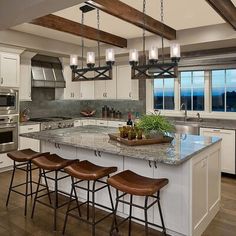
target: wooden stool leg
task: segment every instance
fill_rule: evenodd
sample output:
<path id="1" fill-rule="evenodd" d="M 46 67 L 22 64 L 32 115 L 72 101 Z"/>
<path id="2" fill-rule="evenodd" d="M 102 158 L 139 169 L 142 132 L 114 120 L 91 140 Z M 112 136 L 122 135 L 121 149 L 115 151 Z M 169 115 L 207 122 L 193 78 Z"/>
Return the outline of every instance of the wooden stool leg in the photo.
<path id="1" fill-rule="evenodd" d="M 166 229 L 164 223 L 162 212 L 160 202 L 160 193 L 159 190 L 157 194 L 158 202 L 157 200 L 159 212 L 162 225 L 164 235 L 168 235 L 166 233 Z"/>
<path id="2" fill-rule="evenodd" d="M 132 219 L 131 221 L 132 217 L 131 219 L 132 215 L 132 209 L 133 199 L 133 195 L 130 195 L 130 203 L 129 218 L 129 224 L 128 231 L 128 235 L 131 236 L 132 224 Z"/>
<path id="3" fill-rule="evenodd" d="M 148 208 L 147 210 L 148 202 L 148 196 L 146 196 L 145 199 L 144 211 L 145 219 L 145 235 L 148 236 L 148 216 L 147 212 Z"/>
<path id="4" fill-rule="evenodd" d="M 16 165 L 14 160 L 13 166 L 13 170 L 10 184 L 8 192 L 7 200 L 6 203 L 6 208 L 8 205 L 11 193 L 13 183 L 16 169 Z"/>
<path id="5" fill-rule="evenodd" d="M 33 205 L 31 216 L 31 218 L 33 218 L 36 204 L 37 199 L 39 191 L 40 184 L 41 180 L 41 169 L 39 169 L 39 176 L 37 186 L 36 192 Z"/>

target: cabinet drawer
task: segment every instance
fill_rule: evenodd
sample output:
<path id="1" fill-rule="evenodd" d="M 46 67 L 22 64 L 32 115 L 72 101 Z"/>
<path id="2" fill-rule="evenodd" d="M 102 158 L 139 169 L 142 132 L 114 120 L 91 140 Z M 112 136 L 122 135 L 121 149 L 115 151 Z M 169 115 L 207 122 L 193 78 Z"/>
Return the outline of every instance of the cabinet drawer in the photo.
<path id="1" fill-rule="evenodd" d="M 74 123 L 74 127 L 82 126 L 81 125 L 81 120 L 75 120 Z"/>
<path id="2" fill-rule="evenodd" d="M 0 154 L 0 168 L 3 168 L 13 166 L 13 161 L 8 157 L 6 153 L 2 154 Z"/>
<path id="3" fill-rule="evenodd" d="M 126 125 L 126 122 L 116 121 L 108 121 L 108 127 L 121 127 Z"/>
<path id="4" fill-rule="evenodd" d="M 96 125 L 99 126 L 107 126 L 108 124 L 108 122 L 104 120 L 97 120 Z"/>
<path id="5" fill-rule="evenodd" d="M 20 126 L 20 130 L 19 128 L 20 131 L 20 134 L 25 133 L 37 132 L 40 131 L 40 124 L 35 124 L 37 125 L 30 125 Z"/>

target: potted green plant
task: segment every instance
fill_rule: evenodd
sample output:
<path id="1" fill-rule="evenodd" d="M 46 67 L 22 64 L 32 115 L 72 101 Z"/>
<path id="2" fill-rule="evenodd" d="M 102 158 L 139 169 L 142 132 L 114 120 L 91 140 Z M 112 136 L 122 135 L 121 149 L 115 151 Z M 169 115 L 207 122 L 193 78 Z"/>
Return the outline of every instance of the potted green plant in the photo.
<path id="1" fill-rule="evenodd" d="M 146 138 L 153 138 L 162 137 L 170 133 L 174 132 L 175 128 L 174 125 L 169 122 L 165 117 L 160 115 L 160 113 L 152 113 L 150 114 L 144 115 L 142 116 L 137 124 L 138 129 L 144 130 L 143 131 L 143 132 Z"/>

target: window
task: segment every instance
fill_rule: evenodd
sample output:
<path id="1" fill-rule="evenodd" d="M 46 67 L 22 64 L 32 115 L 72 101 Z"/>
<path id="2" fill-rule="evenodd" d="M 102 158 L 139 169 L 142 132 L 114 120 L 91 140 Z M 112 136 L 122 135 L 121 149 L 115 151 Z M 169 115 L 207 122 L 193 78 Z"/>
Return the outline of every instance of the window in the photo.
<path id="1" fill-rule="evenodd" d="M 187 110 L 202 111 L 204 110 L 204 71 L 190 71 L 188 72 L 181 72 L 180 76 L 181 80 L 181 104 L 184 103 L 187 105 Z"/>
<path id="2" fill-rule="evenodd" d="M 226 70 L 213 70 L 212 73 L 212 111 L 229 112 L 236 112 L 236 69 L 228 69 Z"/>
<path id="3" fill-rule="evenodd" d="M 155 79 L 154 82 L 154 109 L 174 110 L 174 79 L 172 78 L 168 78 L 166 79 Z"/>

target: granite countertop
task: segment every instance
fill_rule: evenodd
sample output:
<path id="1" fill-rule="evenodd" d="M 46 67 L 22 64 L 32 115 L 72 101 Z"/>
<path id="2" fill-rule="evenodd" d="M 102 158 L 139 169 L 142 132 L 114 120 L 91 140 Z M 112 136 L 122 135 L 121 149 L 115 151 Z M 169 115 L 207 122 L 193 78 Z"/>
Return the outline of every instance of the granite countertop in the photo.
<path id="1" fill-rule="evenodd" d="M 113 121 L 120 121 L 122 122 L 127 121 L 123 118 L 119 119 L 115 118 L 107 118 L 91 117 L 71 117 L 70 121 L 71 119 L 71 121 L 78 120 L 98 120 Z M 21 122 L 19 124 L 20 126 L 29 125 L 35 124 L 48 123 L 48 122 L 29 121 L 31 120 L 27 121 Z"/>
<path id="2" fill-rule="evenodd" d="M 92 126 L 83 126 L 85 127 L 68 128 L 37 132 L 22 134 L 19 136 L 30 138 L 47 141 L 47 142 L 54 143 L 93 150 L 124 156 L 147 160 L 154 161 L 171 165 L 178 165 L 186 161 L 201 151 L 214 144 L 220 141 L 222 139 L 215 137 L 205 137 L 201 136 L 177 134 L 172 142 L 167 144 L 161 144 L 137 146 L 127 146 L 111 140 L 107 134 L 117 132 L 117 129 L 104 127 Z"/>

